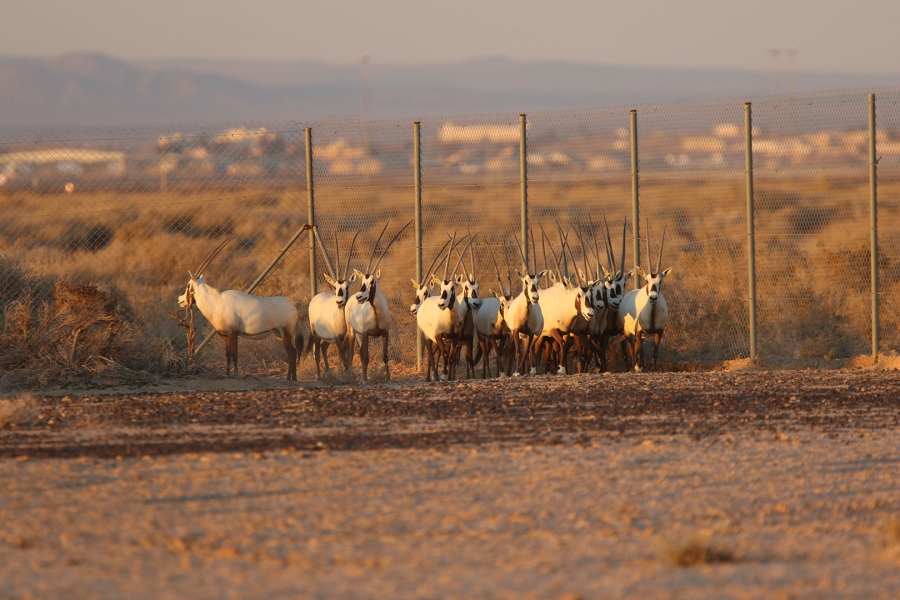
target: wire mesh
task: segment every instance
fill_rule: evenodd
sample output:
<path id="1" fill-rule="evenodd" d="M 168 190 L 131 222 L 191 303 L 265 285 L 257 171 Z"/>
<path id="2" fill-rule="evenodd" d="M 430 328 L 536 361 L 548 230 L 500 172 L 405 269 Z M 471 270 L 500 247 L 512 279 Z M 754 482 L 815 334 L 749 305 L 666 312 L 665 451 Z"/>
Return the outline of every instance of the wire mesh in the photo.
<path id="1" fill-rule="evenodd" d="M 206 271 L 208 283 L 219 288 L 246 288 L 308 218 L 305 129 L 312 126 L 315 217 L 330 253 L 338 236 L 345 263 L 350 238 L 360 230 L 351 269 L 365 270 L 380 230 L 388 223 L 386 239 L 414 217 L 413 123 L 347 117 L 306 124 L 295 122 L 224 124 L 219 127 L 172 127 L 17 136 L 0 138 L 0 253 L 33 276 L 105 283 L 121 291 L 147 337 L 169 339 L 181 350 L 185 339 L 177 322 L 166 315 L 202 258 L 229 234 L 236 237 Z M 748 355 L 747 239 L 743 99 L 637 106 L 640 204 L 640 262 L 633 256 L 629 108 L 619 107 L 528 114 L 528 197 L 533 267 L 556 269 L 550 253 L 559 251 L 559 230 L 582 233 L 588 247 L 583 249 L 577 233 L 568 238 L 575 261 L 567 272 L 607 262 L 600 224 L 608 221 L 617 263 L 653 271 L 664 227 L 667 233 L 661 267 L 673 267 L 663 289 L 671 308 L 662 357 L 674 362 L 715 361 Z M 782 358 L 843 357 L 868 353 L 871 333 L 867 90 L 753 98 L 759 354 Z M 430 118 L 421 122 L 423 229 L 423 264 L 426 268 L 449 235 L 476 235 L 474 263 L 483 294 L 521 290 L 514 271 L 522 266 L 517 239 L 522 225 L 518 114 L 493 114 Z M 881 330 L 882 350 L 896 347 L 900 333 L 900 309 L 893 293 L 900 283 L 900 228 L 896 221 L 900 172 L 900 89 L 877 89 Z M 414 366 L 416 321 L 409 313 L 416 254 L 414 231 L 411 225 L 381 261 L 381 284 L 392 313 L 390 360 Z M 310 294 L 308 237 L 302 236 L 254 293 L 287 296 L 299 305 L 305 326 Z M 28 288 L 19 271 L 5 268 L 0 274 L 0 300 L 5 308 Z M 244 345 L 242 360 L 279 361 L 278 345 Z M 318 291 L 326 291 L 324 258 L 317 252 Z M 201 358 L 218 364 L 223 353 L 214 347 Z M 622 225 L 627 221 L 626 253 L 621 257 Z M 460 271 L 473 269 L 467 256 Z"/>

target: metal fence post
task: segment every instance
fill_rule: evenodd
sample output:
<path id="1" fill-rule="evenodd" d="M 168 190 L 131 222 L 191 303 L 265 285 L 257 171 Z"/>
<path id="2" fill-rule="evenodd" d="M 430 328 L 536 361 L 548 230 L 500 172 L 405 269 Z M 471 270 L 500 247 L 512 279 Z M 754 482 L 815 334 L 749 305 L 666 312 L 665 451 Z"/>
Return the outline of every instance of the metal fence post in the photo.
<path id="1" fill-rule="evenodd" d="M 755 258 L 755 246 L 753 168 L 752 125 L 751 102 L 745 102 L 744 110 L 745 116 L 745 153 L 746 171 L 747 205 L 748 247 L 749 308 L 750 361 L 755 363 L 758 359 L 757 350 L 756 293 Z"/>
<path id="2" fill-rule="evenodd" d="M 423 249 L 422 220 L 422 198 L 421 165 L 420 122 L 416 121 L 414 125 L 414 173 L 415 195 L 415 234 L 416 256 L 415 276 L 418 283 L 423 283 L 422 260 Z M 417 327 L 416 343 L 417 351 L 417 371 L 421 372 L 424 353 L 424 341 L 422 333 Z"/>
<path id="3" fill-rule="evenodd" d="M 878 362 L 879 340 L 879 307 L 878 292 L 879 284 L 877 224 L 877 166 L 878 160 L 876 156 L 876 115 L 875 94 L 870 92 L 868 101 L 869 123 L 869 157 L 870 179 L 870 208 L 871 230 L 871 263 L 872 327 L 872 358 L 873 364 Z"/>
<path id="4" fill-rule="evenodd" d="M 314 195 L 313 176 L 313 161 L 311 128 L 307 127 L 305 130 L 306 152 L 306 167 L 308 198 L 308 224 L 315 225 Z M 310 300 L 317 294 L 316 250 L 315 245 L 315 236 L 313 230 L 310 230 L 309 237 L 309 253 L 310 267 L 309 271 L 310 289 Z"/>
<path id="5" fill-rule="evenodd" d="M 633 244 L 634 266 L 640 265 L 640 240 L 639 195 L 638 180 L 639 178 L 638 157 L 637 113 L 636 109 L 630 109 L 630 133 L 631 155 L 632 195 Z M 635 289 L 639 289 L 642 285 L 636 272 L 634 275 L 634 283 Z"/>
<path id="6" fill-rule="evenodd" d="M 520 114 L 520 166 L 521 188 L 521 204 L 520 208 L 521 216 L 521 230 L 523 250 L 523 255 L 526 261 L 525 270 L 528 271 L 529 267 L 528 218 L 527 172 L 527 149 L 526 126 L 526 114 Z"/>

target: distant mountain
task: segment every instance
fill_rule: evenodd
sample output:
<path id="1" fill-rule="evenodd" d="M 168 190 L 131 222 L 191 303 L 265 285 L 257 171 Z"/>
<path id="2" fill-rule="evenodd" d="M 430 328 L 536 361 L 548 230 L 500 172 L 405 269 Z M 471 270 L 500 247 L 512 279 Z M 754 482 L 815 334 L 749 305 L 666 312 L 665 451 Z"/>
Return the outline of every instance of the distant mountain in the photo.
<path id="1" fill-rule="evenodd" d="M 70 54 L 48 59 L 0 57 L 0 131 L 34 132 L 92 127 L 170 126 L 284 119 L 312 123 L 328 116 L 355 115 L 362 111 L 363 77 L 361 65 L 336 65 L 307 61 L 298 62 L 207 60 L 123 61 L 99 54 Z M 775 93 L 900 85 L 900 74 L 881 75 L 801 72 L 794 73 L 648 68 L 551 61 L 515 61 L 503 58 L 486 58 L 457 63 L 414 66 L 369 64 L 367 77 L 369 116 L 374 119 L 397 118 L 414 119 L 445 115 L 483 114 L 630 105 L 653 102 L 752 97 Z"/>

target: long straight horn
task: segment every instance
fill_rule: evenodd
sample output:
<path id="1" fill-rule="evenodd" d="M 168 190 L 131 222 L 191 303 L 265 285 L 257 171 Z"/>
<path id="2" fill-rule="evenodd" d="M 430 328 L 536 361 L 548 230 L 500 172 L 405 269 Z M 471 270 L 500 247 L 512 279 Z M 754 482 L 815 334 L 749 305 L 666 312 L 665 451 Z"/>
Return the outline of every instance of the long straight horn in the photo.
<path id="1" fill-rule="evenodd" d="M 423 272 L 423 282 L 427 282 L 430 281 L 435 266 L 437 262 L 442 255 L 444 250 L 450 244 L 450 240 L 448 239 L 435 255 L 432 262 L 426 271 Z"/>
<path id="2" fill-rule="evenodd" d="M 511 272 L 509 262 L 509 254 L 507 245 L 504 244 L 503 249 L 504 247 L 504 255 L 508 282 L 507 287 L 507 294 L 512 289 L 511 276 Z"/>
<path id="3" fill-rule="evenodd" d="M 448 281 L 449 261 L 456 242 L 455 241 L 456 232 L 454 231 L 453 235 L 451 239 L 450 247 L 448 248 L 443 277 L 443 281 Z"/>
<path id="4" fill-rule="evenodd" d="M 475 247 L 473 244 L 470 248 L 471 273 L 473 278 L 477 281 L 477 276 L 475 264 Z M 469 229 L 469 234 L 471 237 L 471 232 Z M 472 236 L 473 241 L 475 236 Z"/>
<path id="5" fill-rule="evenodd" d="M 614 273 L 616 269 L 616 262 L 613 248 L 612 246 L 610 229 L 604 213 L 604 227 L 606 234 L 605 238 L 606 242 L 607 254 L 607 258 L 609 269 Z"/>
<path id="6" fill-rule="evenodd" d="M 627 216 L 623 223 L 622 251 L 620 259 L 621 259 L 621 263 L 620 272 L 624 275 L 625 263 L 626 235 L 627 229 Z"/>
<path id="7" fill-rule="evenodd" d="M 338 270 L 340 270 L 342 265 L 340 257 L 339 238 L 338 232 L 336 228 L 335 231 L 335 254 L 336 252 L 335 261 Z M 333 278 L 341 276 L 340 272 L 339 274 L 332 273 Z"/>
<path id="8" fill-rule="evenodd" d="M 501 294 L 502 294 L 502 280 L 501 275 L 498 264 L 495 257 L 492 246 L 485 243 L 484 245 L 488 247 L 495 269 L 497 276 Z"/>
<path id="9" fill-rule="evenodd" d="M 564 237 L 562 229 L 560 224 L 558 220 L 556 222 L 560 238 L 562 256 L 563 260 L 563 266 L 565 271 L 564 276 L 569 276 L 568 261 L 566 251 L 567 236 Z"/>
<path id="10" fill-rule="evenodd" d="M 374 246 L 369 260 L 367 264 L 366 271 L 367 275 L 371 273 L 371 265 L 380 244 L 380 242 L 389 224 L 389 220 L 385 225 Z"/>
<path id="11" fill-rule="evenodd" d="M 590 233 L 593 238 L 594 244 L 594 252 L 595 258 L 597 262 L 597 277 L 599 278 L 602 272 L 601 263 L 599 252 L 599 246 L 597 242 L 596 228 L 594 227 L 591 216 L 589 216 Z"/>
<path id="12" fill-rule="evenodd" d="M 455 265 L 452 273 L 455 275 L 457 270 L 463 259 L 466 253 L 472 244 L 475 238 L 478 234 L 477 233 L 473 236 L 468 236 L 470 238 L 466 246 L 462 252 L 459 256 L 456 264 Z"/>
<path id="13" fill-rule="evenodd" d="M 650 261 L 652 261 L 652 256 L 650 242 L 650 233 L 649 220 L 647 217 L 646 222 L 646 231 L 647 247 L 647 251 L 648 269 L 652 270 L 652 264 L 649 264 Z"/>
<path id="14" fill-rule="evenodd" d="M 523 267 L 525 271 L 528 271 L 529 269 L 522 245 L 516 234 L 514 234 L 514 238 L 516 241 L 516 246 L 518 250 L 523 261 Z M 527 244 L 527 238 L 525 242 Z"/>
<path id="15" fill-rule="evenodd" d="M 542 248 L 544 263 L 544 268 L 549 270 L 550 266 L 547 260 L 546 245 L 546 235 L 542 235 Z M 551 251 L 552 253 L 552 248 Z"/>
<path id="16" fill-rule="evenodd" d="M 550 244 L 551 255 L 553 256 L 559 278 L 560 281 L 563 275 L 562 273 L 559 259 L 556 254 L 552 247 L 552 244 Z M 549 238 L 546 234 L 541 224 L 539 224 L 542 232 L 542 237 L 547 239 L 549 244 Z"/>
<path id="17" fill-rule="evenodd" d="M 357 230 L 352 240 L 349 253 L 347 258 L 347 262 L 342 275 L 341 276 L 342 279 L 346 280 L 348 276 L 354 250 L 355 244 L 357 238 L 361 232 L 361 230 Z"/>
<path id="18" fill-rule="evenodd" d="M 372 271 L 376 271 L 382 260 L 387 253 L 390 248 L 396 241 L 406 228 L 407 228 L 413 223 L 413 219 L 401 228 L 397 232 L 385 247 L 381 253 Z"/>
<path id="19" fill-rule="evenodd" d="M 535 237 L 533 227 L 531 227 L 532 253 L 533 270 L 535 274 L 537 271 L 536 250 Z"/>
<path id="20" fill-rule="evenodd" d="M 590 277 L 590 271 L 588 263 L 588 254 L 585 242 L 583 235 L 580 230 L 576 228 L 576 233 L 578 237 L 581 248 L 583 260 L 583 265 L 584 273 L 586 277 Z M 586 285 L 589 282 L 585 282 Z M 574 256 L 573 259 L 574 262 Z"/>
<path id="21" fill-rule="evenodd" d="M 332 278 L 337 278 L 332 262 L 328 254 L 326 246 L 321 238 L 317 228 L 314 228 L 313 231 L 315 240 L 317 241 L 322 254 L 329 272 Z M 335 233 L 336 239 L 337 237 L 337 233 Z"/>
<path id="22" fill-rule="evenodd" d="M 203 275 L 205 270 L 214 259 L 227 244 L 234 238 L 236 234 L 232 234 L 217 246 L 204 260 L 195 272 L 198 278 Z"/>
<path id="23" fill-rule="evenodd" d="M 659 253 L 657 262 L 656 273 L 659 273 L 661 270 L 661 261 L 667 226 L 666 224 L 662 235 L 661 244 L 659 249 Z"/>

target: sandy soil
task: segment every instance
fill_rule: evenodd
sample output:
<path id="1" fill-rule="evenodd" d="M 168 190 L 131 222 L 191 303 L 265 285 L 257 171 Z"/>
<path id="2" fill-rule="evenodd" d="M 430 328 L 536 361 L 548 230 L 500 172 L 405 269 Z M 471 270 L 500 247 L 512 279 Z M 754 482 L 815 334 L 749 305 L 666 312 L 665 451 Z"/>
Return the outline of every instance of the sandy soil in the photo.
<path id="1" fill-rule="evenodd" d="M 552 598 L 680 597 L 751 598 L 900 598 L 900 372 L 852 371 L 753 371 L 552 377 L 436 384 L 396 383 L 355 387 L 302 385 L 240 391 L 198 391 L 192 382 L 178 392 L 34 398 L 32 419 L 0 428 L 0 597 L 219 598 L 227 597 Z M 677 566 L 691 541 L 713 550 L 712 559 L 696 566 Z"/>

